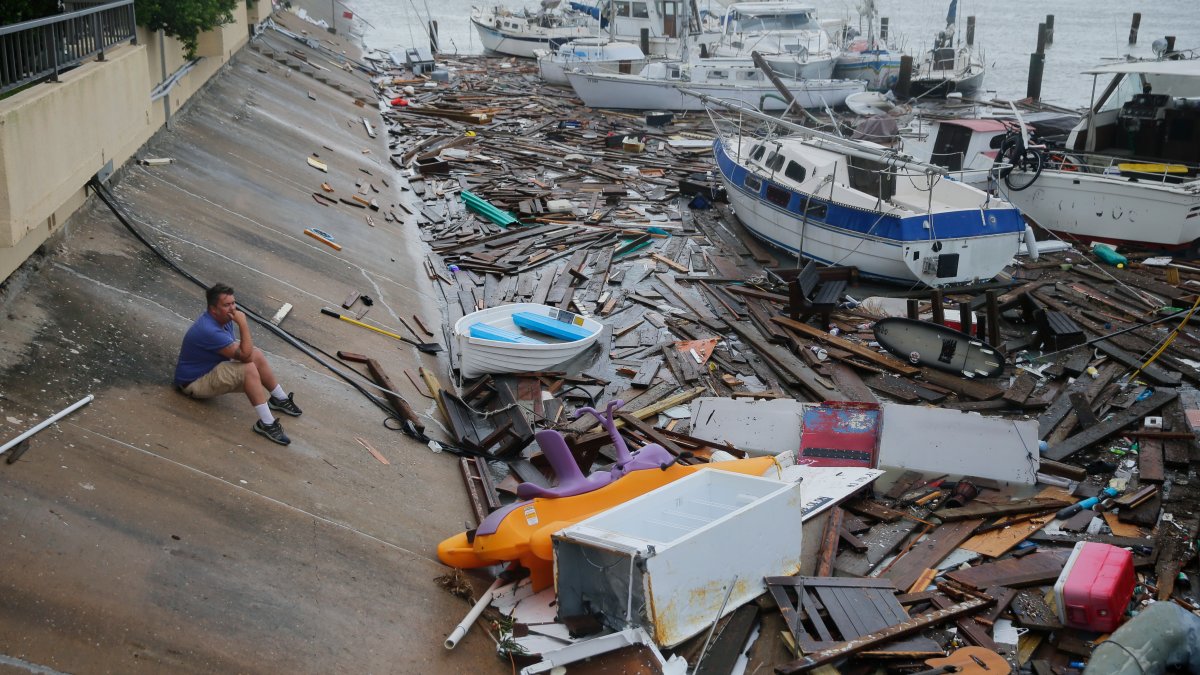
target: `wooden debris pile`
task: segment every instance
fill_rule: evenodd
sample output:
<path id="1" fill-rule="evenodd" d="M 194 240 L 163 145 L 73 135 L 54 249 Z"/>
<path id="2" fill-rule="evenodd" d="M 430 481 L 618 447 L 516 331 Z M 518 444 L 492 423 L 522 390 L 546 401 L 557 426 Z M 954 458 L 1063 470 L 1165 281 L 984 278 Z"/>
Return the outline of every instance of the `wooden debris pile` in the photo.
<path id="1" fill-rule="evenodd" d="M 590 417 L 574 418 L 577 407 L 624 399 L 619 420 L 632 448 L 655 442 L 687 462 L 703 462 L 719 450 L 742 456 L 741 449 L 690 435 L 688 402 L 701 396 L 899 403 L 948 407 L 1036 422 L 1043 446 L 1037 489 L 971 477 L 904 473 L 830 511 L 807 576 L 766 579 L 764 596 L 718 623 L 716 653 L 739 654 L 756 625 L 762 627 L 750 664 L 790 674 L 837 662 L 854 673 L 884 665 L 891 672 L 913 672 L 960 646 L 981 647 L 1035 673 L 1070 672 L 1101 636 L 1061 625 L 1050 591 L 1076 541 L 1102 542 L 1133 550 L 1139 580 L 1130 604 L 1159 599 L 1197 610 L 1196 585 L 1178 583 L 1195 560 L 1197 429 L 1200 425 L 1200 335 L 1182 320 L 1199 299 L 1200 267 L 1133 255 L 1128 269 L 1107 268 L 1086 253 L 1070 251 L 1017 262 L 1002 279 L 977 286 L 930 292 L 871 286 L 850 269 L 803 269 L 763 248 L 738 224 L 711 178 L 711 127 L 703 116 L 682 117 L 667 127 L 649 127 L 641 117 L 584 109 L 566 92 L 542 86 L 529 65 L 481 59 L 451 62 L 458 79 L 433 89 L 398 72 L 377 82 L 384 101 L 408 82 L 407 106 L 386 111 L 392 162 L 413 175 L 400 202 L 382 209 L 386 220 L 418 225 L 430 249 L 424 271 L 445 296 L 449 324 L 472 311 L 511 302 L 538 302 L 599 318 L 610 327 L 599 350 L 564 372 L 485 377 L 458 392 L 430 374 L 426 379 L 459 445 L 485 457 L 504 460 L 512 474 L 496 482 L 482 459 L 462 459 L 464 477 L 480 520 L 523 480 L 547 485 L 552 479 L 532 440 L 535 428 L 562 430 L 583 472 L 612 460 L 608 436 Z M 875 320 L 897 314 L 944 324 L 956 310 L 958 327 L 993 346 L 1008 363 L 1001 376 L 985 380 L 914 364 L 879 349 L 872 330 Z M 1059 511 L 1108 487 L 1118 494 L 1061 519 Z M 781 437 L 779 451 L 798 448 L 799 439 Z M 700 653 L 686 644 L 677 653 Z"/>

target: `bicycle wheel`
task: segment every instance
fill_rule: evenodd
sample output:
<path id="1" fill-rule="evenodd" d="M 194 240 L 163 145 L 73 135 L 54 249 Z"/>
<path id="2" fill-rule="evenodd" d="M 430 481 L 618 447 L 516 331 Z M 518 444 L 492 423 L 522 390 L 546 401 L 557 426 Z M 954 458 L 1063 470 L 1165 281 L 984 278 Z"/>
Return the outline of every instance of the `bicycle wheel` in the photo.
<path id="1" fill-rule="evenodd" d="M 1043 167 L 1043 159 L 1041 153 L 1031 149 L 1026 149 L 1012 164 L 1012 168 L 1004 178 L 1005 183 L 1012 191 L 1020 191 L 1029 187 L 1039 176 Z"/>
<path id="2" fill-rule="evenodd" d="M 1019 151 L 1019 138 L 1009 135 L 1004 138 L 997 152 L 992 171 L 992 176 L 997 180 L 1002 179 L 1006 179 L 1013 169 L 1013 165 L 1017 162 Z"/>

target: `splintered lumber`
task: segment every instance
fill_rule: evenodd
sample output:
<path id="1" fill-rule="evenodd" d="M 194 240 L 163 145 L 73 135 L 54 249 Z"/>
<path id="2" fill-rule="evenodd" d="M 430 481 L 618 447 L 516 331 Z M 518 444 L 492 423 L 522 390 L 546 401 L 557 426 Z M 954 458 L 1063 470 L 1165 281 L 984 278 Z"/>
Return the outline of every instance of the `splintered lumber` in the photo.
<path id="1" fill-rule="evenodd" d="M 707 391 L 707 387 L 697 387 L 679 393 L 636 410 L 629 412 L 622 412 L 621 417 L 630 416 L 643 420 L 675 406 L 684 404 Z M 601 430 L 579 438 L 577 444 L 582 445 L 587 443 L 595 437 L 609 438 L 608 431 L 601 429 Z M 618 418 L 614 424 L 618 429 L 625 425 L 622 419 Z M 593 422 L 589 428 L 594 428 L 599 425 Z"/>
<path id="2" fill-rule="evenodd" d="M 902 375 L 911 376 L 919 374 L 921 370 L 903 363 L 898 360 L 858 344 L 795 320 L 781 316 L 773 316 L 770 320 L 780 325 L 809 337 L 851 352 L 860 357 L 874 364 Z"/>
<path id="3" fill-rule="evenodd" d="M 959 395 L 980 401 L 987 401 L 999 398 L 1005 393 L 1003 389 L 991 384 L 928 368 L 921 368 L 921 379 L 928 383 L 950 390 Z"/>
<path id="4" fill-rule="evenodd" d="M 844 508 L 854 513 L 886 522 L 894 522 L 906 516 L 905 512 L 889 508 L 869 499 L 859 498 L 844 503 Z"/>
<path id="5" fill-rule="evenodd" d="M 1138 421 L 1177 397 L 1179 393 L 1173 389 L 1158 389 L 1151 397 L 1135 404 L 1126 410 L 1115 414 L 1108 419 L 1068 438 L 1064 441 L 1050 447 L 1043 455 L 1046 458 L 1057 461 L 1062 460 L 1092 444 L 1103 440 L 1118 433 L 1125 427 Z"/>
<path id="6" fill-rule="evenodd" d="M 797 660 L 776 668 L 776 672 L 782 675 L 787 675 L 809 671 L 821 665 L 847 657 L 892 640 L 918 632 L 935 625 L 973 613 L 990 605 L 994 599 L 971 598 L 963 602 L 923 614 L 893 625 L 883 630 L 859 637 L 836 646 L 809 654 Z"/>
<path id="7" fill-rule="evenodd" d="M 962 544 L 962 548 L 993 558 L 999 557 L 1054 519 L 1054 512 L 1034 513 L 1002 519 L 987 530 L 976 534 Z"/>
<path id="8" fill-rule="evenodd" d="M 927 569 L 932 568 L 972 535 L 973 531 L 982 523 L 983 519 L 970 519 L 942 525 L 916 544 L 894 562 L 881 575 L 892 581 L 897 588 L 908 589 L 924 574 Z"/>
<path id="9" fill-rule="evenodd" d="M 975 518 L 985 518 L 1043 511 L 1065 507 L 1073 502 L 1057 498 L 1037 497 L 1000 504 L 994 504 L 977 501 L 963 507 L 944 509 L 934 512 L 936 516 L 944 522 Z"/>
<path id="10" fill-rule="evenodd" d="M 397 393 L 398 389 L 392 382 L 377 360 L 358 354 L 340 351 L 336 355 L 346 361 L 366 364 L 372 377 L 379 386 L 384 389 L 384 396 L 392 407 L 402 418 L 420 432 L 424 432 L 424 426 L 420 419 L 406 400 Z"/>
<path id="11" fill-rule="evenodd" d="M 381 463 L 385 465 L 391 465 L 390 461 L 375 448 L 374 448 L 372 444 L 365 439 L 355 436 L 355 440 L 367 450 L 376 459 Z"/>
<path id="12" fill-rule="evenodd" d="M 833 564 L 836 557 L 843 523 L 844 512 L 839 506 L 833 506 L 830 510 L 823 533 L 815 575 L 822 577 L 832 576 L 833 570 Z"/>
<path id="13" fill-rule="evenodd" d="M 869 532 L 860 538 L 868 546 L 865 552 L 845 551 L 838 555 L 834 567 L 838 576 L 866 576 L 884 559 L 888 556 L 910 535 L 917 525 L 914 521 L 904 520 L 893 523 L 879 523 L 870 528 Z"/>
<path id="14" fill-rule="evenodd" d="M 1057 579 L 1071 552 L 1069 549 L 1041 551 L 1019 558 L 1008 558 L 975 566 L 964 570 L 957 570 L 947 573 L 946 577 L 958 583 L 981 591 L 992 586 L 1025 586 L 1043 584 Z"/>
<path id="15" fill-rule="evenodd" d="M 847 400 L 846 395 L 834 387 L 833 383 L 823 378 L 781 346 L 769 344 L 748 322 L 736 322 L 728 325 L 738 334 L 740 339 L 750 345 L 754 350 L 779 376 L 784 383 L 802 388 L 816 401 L 836 401 Z"/>

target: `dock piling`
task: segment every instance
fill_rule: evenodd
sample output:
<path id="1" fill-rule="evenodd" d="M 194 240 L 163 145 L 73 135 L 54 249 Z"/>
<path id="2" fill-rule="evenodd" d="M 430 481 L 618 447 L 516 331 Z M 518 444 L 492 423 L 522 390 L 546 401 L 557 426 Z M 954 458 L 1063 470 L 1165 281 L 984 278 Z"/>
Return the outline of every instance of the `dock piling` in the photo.
<path id="1" fill-rule="evenodd" d="M 883 17 L 880 19 L 879 32 L 879 36 L 881 41 L 886 42 L 888 38 L 889 26 L 889 17 Z"/>
<path id="2" fill-rule="evenodd" d="M 1049 45 L 1053 43 L 1054 23 L 1055 18 L 1053 14 L 1046 15 L 1045 23 L 1047 35 L 1046 38 L 1046 44 Z"/>
<path id="3" fill-rule="evenodd" d="M 909 99 L 914 59 L 909 55 L 903 55 L 900 60 L 900 70 L 896 84 L 894 86 L 894 92 L 897 98 L 901 100 Z"/>
<path id="4" fill-rule="evenodd" d="M 1027 98 L 1034 100 L 1040 100 L 1043 74 L 1045 62 L 1045 55 L 1041 52 L 1030 54 L 1030 62 L 1027 86 Z"/>
<path id="5" fill-rule="evenodd" d="M 1135 12 L 1132 17 L 1132 21 L 1129 35 L 1128 44 L 1132 45 L 1137 43 L 1138 31 L 1140 26 L 1141 16 L 1141 12 Z"/>
<path id="6" fill-rule="evenodd" d="M 974 42 L 976 21 L 976 17 L 972 15 L 967 17 L 966 40 L 966 44 L 969 46 L 973 46 Z"/>
<path id="7" fill-rule="evenodd" d="M 944 325 L 945 320 L 944 309 L 944 297 L 942 289 L 933 289 L 931 293 L 932 313 L 932 322 L 939 325 Z"/>

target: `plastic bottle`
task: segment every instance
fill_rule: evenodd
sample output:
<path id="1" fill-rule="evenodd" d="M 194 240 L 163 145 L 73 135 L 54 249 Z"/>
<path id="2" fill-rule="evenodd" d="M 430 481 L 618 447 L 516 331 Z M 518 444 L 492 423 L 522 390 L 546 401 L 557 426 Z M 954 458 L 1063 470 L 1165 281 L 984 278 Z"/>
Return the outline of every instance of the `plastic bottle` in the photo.
<path id="1" fill-rule="evenodd" d="M 1095 244 L 1092 249 L 1092 252 L 1103 261 L 1118 268 L 1124 268 L 1128 263 L 1128 259 L 1110 247 L 1103 244 Z"/>

